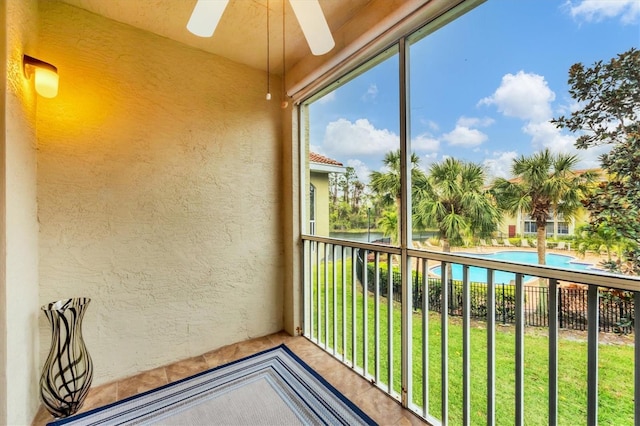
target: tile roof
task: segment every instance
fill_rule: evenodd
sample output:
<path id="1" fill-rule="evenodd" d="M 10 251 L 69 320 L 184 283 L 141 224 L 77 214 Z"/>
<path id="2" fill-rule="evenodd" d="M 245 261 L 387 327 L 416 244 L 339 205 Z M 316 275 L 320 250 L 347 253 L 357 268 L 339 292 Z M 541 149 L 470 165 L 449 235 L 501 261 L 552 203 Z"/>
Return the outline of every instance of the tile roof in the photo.
<path id="1" fill-rule="evenodd" d="M 337 161 L 321 155 L 316 153 L 310 152 L 309 155 L 309 160 L 312 162 L 316 163 L 332 165 L 339 166 L 343 166 L 343 164 Z"/>

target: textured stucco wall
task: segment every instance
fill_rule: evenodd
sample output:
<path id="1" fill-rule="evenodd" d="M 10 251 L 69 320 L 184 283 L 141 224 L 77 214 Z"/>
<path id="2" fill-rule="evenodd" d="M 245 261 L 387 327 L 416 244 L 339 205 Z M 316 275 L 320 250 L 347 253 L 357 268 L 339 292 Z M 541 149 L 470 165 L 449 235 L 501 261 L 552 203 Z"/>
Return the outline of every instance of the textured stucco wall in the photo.
<path id="1" fill-rule="evenodd" d="M 4 271 L 0 274 L 0 307 L 4 308 L 6 304 L 6 263 L 6 199 L 5 195 L 6 191 L 6 127 L 5 114 L 6 108 L 7 44 L 6 31 L 0 31 L 0 77 L 0 84 L 2 96 L 0 96 L 0 137 L 0 250 L 0 271 Z M 7 351 L 6 341 L 7 323 L 6 315 L 0 315 L 0 423 L 3 424 L 7 422 L 7 373 L 6 369 Z M 0 20 L 6 28 L 6 2 L 0 2 Z"/>
<path id="2" fill-rule="evenodd" d="M 22 53 L 37 54 L 37 1 L 9 0 L 5 3 L 6 9 L 6 55 L 2 55 L 6 65 L 6 86 L 3 130 L 5 139 L 3 187 L 5 202 L 3 210 L 4 218 L 4 231 L 5 267 L 3 271 L 4 290 L 0 295 L 0 311 L 6 331 L 3 337 L 6 348 L 6 358 L 0 368 L 7 373 L 0 396 L 6 406 L 6 412 L 0 420 L 0 424 L 29 424 L 38 406 L 38 347 L 37 320 L 39 312 L 38 297 L 38 229 L 36 199 L 36 96 L 31 82 L 23 76 Z"/>
<path id="3" fill-rule="evenodd" d="M 265 73 L 54 1 L 40 1 L 41 51 L 59 68 L 60 90 L 57 98 L 38 109 L 38 195 L 40 227 L 40 299 L 42 303 L 74 295 L 93 298 L 84 321 L 84 334 L 95 365 L 95 385 L 232 343 L 277 331 L 283 328 L 283 243 L 281 214 L 282 113 L 277 102 L 265 102 Z M 48 345 L 48 329 L 43 317 L 40 322 L 43 359 Z M 280 82 L 274 79 L 271 91 L 278 93 Z"/>

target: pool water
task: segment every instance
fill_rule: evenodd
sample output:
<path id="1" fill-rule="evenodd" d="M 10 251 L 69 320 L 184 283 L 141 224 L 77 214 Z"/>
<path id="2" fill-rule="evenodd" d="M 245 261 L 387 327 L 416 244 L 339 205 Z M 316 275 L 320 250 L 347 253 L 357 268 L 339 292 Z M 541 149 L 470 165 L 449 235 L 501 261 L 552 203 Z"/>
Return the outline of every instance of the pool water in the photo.
<path id="1" fill-rule="evenodd" d="M 472 256 L 495 260 L 506 260 L 520 263 L 537 264 L 537 252 L 525 251 L 502 251 L 499 252 L 483 254 L 475 253 L 458 253 Z M 547 265 L 574 270 L 591 270 L 596 269 L 590 264 L 576 262 L 574 257 L 551 253 L 547 253 L 545 259 Z M 478 267 L 469 267 L 469 276 L 470 282 L 487 282 L 487 269 Z M 506 284 L 515 279 L 515 274 L 496 270 L 494 273 L 494 283 L 499 284 Z M 462 280 L 462 265 L 453 263 L 452 268 L 453 280 Z M 435 274 L 440 275 L 441 271 L 440 266 L 430 269 Z M 524 280 L 531 278 L 530 276 L 525 276 Z"/>

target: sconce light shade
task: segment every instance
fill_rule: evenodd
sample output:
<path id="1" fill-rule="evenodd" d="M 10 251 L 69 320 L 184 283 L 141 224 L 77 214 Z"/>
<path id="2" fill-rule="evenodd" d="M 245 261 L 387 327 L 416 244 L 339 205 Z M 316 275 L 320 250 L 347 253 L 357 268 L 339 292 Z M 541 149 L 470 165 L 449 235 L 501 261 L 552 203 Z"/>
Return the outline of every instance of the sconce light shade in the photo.
<path id="1" fill-rule="evenodd" d="M 49 98 L 53 98 L 57 96 L 58 90 L 58 74 L 51 70 L 43 68 L 36 68 L 35 73 L 35 86 L 37 93 L 44 97 Z"/>
<path id="2" fill-rule="evenodd" d="M 48 98 L 54 98 L 58 92 L 58 77 L 57 68 L 53 65 L 27 55 L 23 55 L 23 63 L 25 74 L 29 78 L 32 72 L 35 76 L 35 88 L 37 93 L 42 96 Z"/>

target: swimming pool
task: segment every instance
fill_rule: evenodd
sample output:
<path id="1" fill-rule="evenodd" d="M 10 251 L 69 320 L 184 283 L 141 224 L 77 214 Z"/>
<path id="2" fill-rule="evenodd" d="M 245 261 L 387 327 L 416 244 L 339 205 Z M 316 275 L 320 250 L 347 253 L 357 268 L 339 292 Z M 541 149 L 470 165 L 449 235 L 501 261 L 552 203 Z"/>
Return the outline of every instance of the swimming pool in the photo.
<path id="1" fill-rule="evenodd" d="M 498 252 L 484 254 L 476 253 L 458 253 L 466 255 L 488 259 L 497 260 L 505 260 L 522 263 L 537 264 L 537 252 L 529 251 L 502 251 Z M 547 266 L 554 266 L 574 270 L 594 270 L 593 265 L 584 263 L 577 262 L 574 257 L 552 253 L 547 253 L 545 257 Z M 469 278 L 471 282 L 486 282 L 487 274 L 487 269 L 478 267 L 469 267 Z M 497 284 L 503 283 L 507 284 L 514 279 L 516 274 L 497 270 L 494 273 L 494 282 Z M 452 272 L 454 280 L 462 280 L 462 265 L 458 264 L 452 264 Z M 439 266 L 429 269 L 435 274 L 440 275 L 441 268 Z M 532 277 L 524 276 L 525 281 Z"/>

